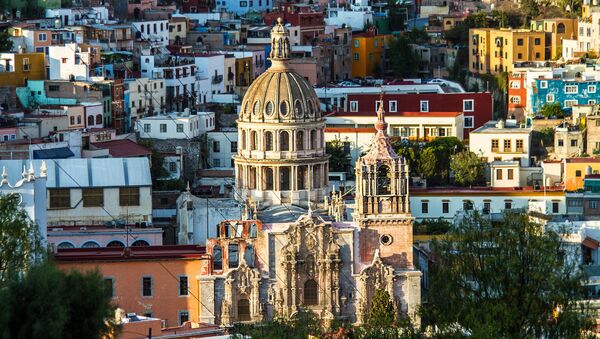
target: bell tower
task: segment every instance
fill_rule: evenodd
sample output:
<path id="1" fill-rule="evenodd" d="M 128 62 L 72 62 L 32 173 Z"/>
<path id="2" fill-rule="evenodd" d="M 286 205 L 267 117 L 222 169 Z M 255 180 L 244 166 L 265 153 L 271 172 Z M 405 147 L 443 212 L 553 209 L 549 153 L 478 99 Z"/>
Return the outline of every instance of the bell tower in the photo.
<path id="1" fill-rule="evenodd" d="M 408 166 L 404 158 L 397 155 L 391 145 L 387 131 L 388 125 L 385 120 L 385 112 L 381 104 L 377 112 L 376 133 L 372 141 L 369 151 L 357 161 L 355 169 L 356 179 L 356 206 L 354 214 L 354 218 L 361 228 L 360 237 L 361 248 L 360 253 L 362 262 L 369 262 L 373 259 L 375 251 L 379 250 L 380 257 L 385 264 L 391 265 L 396 269 L 409 269 L 413 267 L 412 258 L 412 245 L 413 241 L 412 226 L 412 218 L 410 210 L 408 179 L 409 173 Z"/>

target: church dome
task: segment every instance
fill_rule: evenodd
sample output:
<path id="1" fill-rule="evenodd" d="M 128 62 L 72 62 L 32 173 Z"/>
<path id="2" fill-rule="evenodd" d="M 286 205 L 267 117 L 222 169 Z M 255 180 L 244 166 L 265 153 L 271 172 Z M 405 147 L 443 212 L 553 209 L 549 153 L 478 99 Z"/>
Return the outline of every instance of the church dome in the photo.
<path id="1" fill-rule="evenodd" d="M 253 82 L 249 87 L 242 101 L 240 120 L 247 122 L 285 122 L 318 121 L 322 119 L 318 98 L 312 86 L 300 75 L 289 68 L 287 64 L 289 57 L 289 37 L 286 29 L 279 20 L 272 30 L 272 46 L 270 56 L 272 66 L 257 78 Z"/>

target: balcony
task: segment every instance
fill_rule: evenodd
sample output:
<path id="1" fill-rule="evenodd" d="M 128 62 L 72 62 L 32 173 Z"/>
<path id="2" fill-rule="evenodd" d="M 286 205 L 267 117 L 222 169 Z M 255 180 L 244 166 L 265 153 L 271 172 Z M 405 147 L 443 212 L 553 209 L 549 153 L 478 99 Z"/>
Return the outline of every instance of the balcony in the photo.
<path id="1" fill-rule="evenodd" d="M 212 77 L 212 84 L 220 84 L 223 80 L 223 75 L 216 75 Z"/>

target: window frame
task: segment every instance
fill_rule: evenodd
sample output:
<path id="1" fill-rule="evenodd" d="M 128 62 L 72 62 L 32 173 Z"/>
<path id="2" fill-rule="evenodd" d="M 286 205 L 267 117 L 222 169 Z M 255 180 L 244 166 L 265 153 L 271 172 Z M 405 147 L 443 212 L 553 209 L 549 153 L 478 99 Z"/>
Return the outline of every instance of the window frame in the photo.
<path id="1" fill-rule="evenodd" d="M 143 275 L 141 279 L 141 294 L 143 298 L 149 298 L 154 296 L 153 290 L 154 286 L 154 283 L 152 275 Z M 145 283 L 146 278 L 147 280 L 148 278 L 150 283 L 149 290 L 149 294 L 146 294 Z"/>
<path id="2" fill-rule="evenodd" d="M 104 188 L 82 188 L 82 193 L 83 207 L 104 207 Z M 101 202 L 97 201 L 101 200 Z"/>
<path id="3" fill-rule="evenodd" d="M 71 203 L 71 190 L 63 188 L 48 188 L 48 203 L 49 209 L 68 209 L 72 208 Z M 57 197 L 53 197 L 53 194 L 57 194 L 60 193 L 64 194 L 64 196 Z M 58 201 L 54 200 L 54 204 L 52 199 L 60 199 Z M 62 201 L 63 198 L 66 201 Z"/>
<path id="4" fill-rule="evenodd" d="M 190 294 L 189 288 L 190 290 L 189 281 L 189 277 L 186 275 L 179 275 L 178 280 L 178 295 L 181 297 L 188 297 Z M 182 286 L 182 279 L 185 279 L 185 286 Z M 184 291 L 183 293 L 181 292 Z"/>
<path id="5" fill-rule="evenodd" d="M 474 107 L 475 101 L 474 103 L 474 99 L 463 99 L 463 112 L 473 112 L 475 111 Z M 471 104 L 471 108 L 469 109 L 467 109 L 467 103 L 469 103 Z"/>
<path id="6" fill-rule="evenodd" d="M 119 187 L 119 206 L 124 207 L 129 207 L 140 206 L 140 187 L 134 186 L 136 187 Z M 132 196 L 134 200 L 133 202 L 129 202 L 132 200 Z M 128 201 L 124 201 L 126 197 Z"/>

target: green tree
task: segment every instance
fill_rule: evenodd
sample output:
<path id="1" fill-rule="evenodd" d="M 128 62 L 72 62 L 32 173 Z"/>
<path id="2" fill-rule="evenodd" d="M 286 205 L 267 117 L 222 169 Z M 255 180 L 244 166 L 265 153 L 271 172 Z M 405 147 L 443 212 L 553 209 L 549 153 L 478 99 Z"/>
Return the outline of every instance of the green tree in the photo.
<path id="1" fill-rule="evenodd" d="M 237 334 L 235 337 L 240 339 L 249 337 L 252 338 L 277 339 L 281 338 L 300 339 L 305 339 L 310 335 L 319 335 L 323 333 L 318 318 L 313 312 L 305 310 L 300 310 L 295 316 L 290 319 L 286 319 L 277 317 L 269 321 L 257 324 L 236 324 L 232 332 Z"/>
<path id="2" fill-rule="evenodd" d="M 450 168 L 454 175 L 455 182 L 459 185 L 466 186 L 474 185 L 481 182 L 484 177 L 484 163 L 476 154 L 467 150 L 461 152 L 454 155 L 450 164 Z"/>
<path id="3" fill-rule="evenodd" d="M 445 240 L 434 240 L 431 247 L 436 259 L 430 270 L 430 284 L 426 302 L 423 309 L 423 318 L 427 324 L 434 324 L 440 329 L 461 328 L 470 332 L 474 338 L 578 338 L 589 325 L 587 304 L 579 302 L 585 295 L 581 284 L 582 274 L 579 266 L 571 257 L 577 253 L 562 242 L 560 234 L 533 222 L 521 211 L 513 211 L 505 214 L 501 221 L 493 224 L 488 217 L 475 212 L 465 215 L 456 227 L 452 227 Z"/>
<path id="4" fill-rule="evenodd" d="M 395 318 L 394 313 L 394 307 L 391 298 L 389 294 L 386 290 L 382 289 L 377 289 L 373 297 L 371 307 L 369 311 L 368 322 L 368 326 L 379 327 L 387 327 L 391 326 L 394 322 Z"/>
<path id="5" fill-rule="evenodd" d="M 333 172 L 347 172 L 349 168 L 350 162 L 350 158 L 344 149 L 344 144 L 338 139 L 334 140 L 326 143 L 326 153 L 330 155 L 329 164 L 329 170 Z"/>
<path id="6" fill-rule="evenodd" d="M 0 290 L 0 304 L 2 308 L 0 315 L 0 338 L 101 338 L 105 335 L 119 330 L 114 320 L 115 306 L 111 304 L 111 290 L 97 270 L 84 273 L 77 271 L 63 272 L 50 263 L 46 262 L 31 268 L 29 272 L 24 275 L 12 277 L 6 286 Z"/>
<path id="7" fill-rule="evenodd" d="M 420 155 L 421 147 L 419 143 L 413 142 L 396 137 L 391 137 L 391 143 L 393 148 L 397 155 L 402 156 L 406 161 L 409 167 L 409 172 L 411 176 L 416 176 L 420 175 Z"/>
<path id="8" fill-rule="evenodd" d="M 441 137 L 427 143 L 420 154 L 420 164 L 421 172 L 432 184 L 447 183 L 448 179 L 449 167 L 451 156 L 457 152 L 461 152 L 464 146 L 462 142 L 457 137 Z"/>
<path id="9" fill-rule="evenodd" d="M 564 118 L 564 112 L 559 102 L 554 102 L 556 103 L 545 103 L 540 109 L 538 113 L 547 118 L 554 117 L 561 119 L 559 118 Z"/>
<path id="10" fill-rule="evenodd" d="M 392 70 L 395 76 L 400 77 L 407 77 L 414 76 L 418 68 L 417 67 L 420 62 L 419 58 L 410 45 L 410 41 L 404 34 L 395 39 L 392 42 L 388 51 L 391 71 Z"/>
<path id="11" fill-rule="evenodd" d="M 36 257 L 43 255 L 43 248 L 40 239 L 38 228 L 29 218 L 26 212 L 19 205 L 20 196 L 14 195 L 4 195 L 0 197 L 0 288 L 13 276 L 25 272 L 36 259 Z"/>
<path id="12" fill-rule="evenodd" d="M 11 51 L 13 47 L 13 43 L 10 39 L 10 35 L 5 31 L 0 31 L 0 52 L 7 52 Z"/>
<path id="13" fill-rule="evenodd" d="M 520 8 L 526 19 L 526 22 L 528 22 L 533 18 L 537 17 L 540 13 L 540 7 L 539 3 L 535 0 L 521 0 L 520 4 Z"/>
<path id="14" fill-rule="evenodd" d="M 412 30 L 408 32 L 407 37 L 408 39 L 411 44 L 424 44 L 429 42 L 430 41 L 430 37 L 428 33 L 423 29 L 421 29 L 413 28 Z"/>

